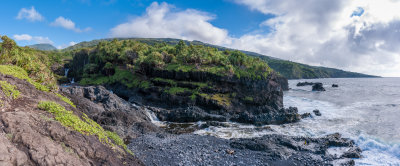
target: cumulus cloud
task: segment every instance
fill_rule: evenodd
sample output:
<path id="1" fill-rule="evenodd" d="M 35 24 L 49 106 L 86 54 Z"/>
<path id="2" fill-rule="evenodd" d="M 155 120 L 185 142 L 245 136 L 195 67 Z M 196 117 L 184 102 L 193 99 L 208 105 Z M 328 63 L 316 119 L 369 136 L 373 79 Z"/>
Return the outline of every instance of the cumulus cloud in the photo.
<path id="1" fill-rule="evenodd" d="M 43 21 L 44 19 L 44 18 L 40 13 L 36 11 L 34 7 L 33 6 L 29 9 L 25 8 L 20 9 L 20 10 L 16 18 L 19 19 L 26 19 L 32 22 L 39 21 Z"/>
<path id="2" fill-rule="evenodd" d="M 215 17 L 207 13 L 191 9 L 189 9 L 182 11 L 176 11 L 174 6 L 164 3 L 160 3 L 154 2 L 146 9 L 146 13 L 142 16 L 134 18 L 111 29 L 111 37 L 138 37 L 161 38 L 177 38 L 189 40 L 199 40 L 209 42 L 215 44 L 230 44 L 230 41 L 227 30 L 213 26 L 209 21 L 213 20 Z"/>
<path id="3" fill-rule="evenodd" d="M 284 59 L 315 65 L 319 65 L 333 67 L 372 74 L 388 76 L 400 76 L 400 50 L 398 46 L 400 43 L 400 14 L 398 10 L 400 7 L 400 1 L 388 0 L 375 1 L 373 0 L 339 0 L 335 1 L 327 0 L 305 0 L 301 1 L 293 0 L 284 0 L 280 1 L 266 0 L 236 0 L 235 3 L 246 5 L 252 10 L 258 11 L 265 14 L 274 14 L 275 17 L 267 20 L 260 24 L 263 27 L 273 28 L 273 32 L 269 34 L 257 34 L 245 35 L 234 40 L 231 46 L 236 48 L 245 49 Z"/>
<path id="4" fill-rule="evenodd" d="M 232 0 L 236 3 L 247 6 L 251 10 L 266 14 L 266 20 L 260 23 L 259 30 L 237 37 L 232 37 L 227 30 L 216 27 L 209 22 L 216 18 L 211 14 L 191 9 L 178 11 L 172 6 L 166 3 L 152 3 L 147 9 L 145 14 L 130 20 L 111 29 L 111 37 L 132 37 L 177 38 L 189 40 L 196 40 L 238 49 L 251 51 L 283 59 L 314 65 L 331 67 L 370 74 L 388 76 L 400 76 L 400 27 L 400 0 L 334 0 L 279 0 Z M 265 35 L 265 29 L 273 30 Z M 274 17 L 270 18 L 271 13 Z"/>
<path id="5" fill-rule="evenodd" d="M 13 35 L 13 38 L 18 41 L 27 41 L 34 42 L 36 44 L 40 44 L 44 43 L 48 44 L 52 44 L 55 43 L 48 38 L 49 37 L 36 36 L 32 36 L 28 34 L 19 34 L 21 35 L 15 34 L 17 35 Z"/>
<path id="6" fill-rule="evenodd" d="M 88 27 L 84 29 L 77 28 L 74 22 L 71 20 L 67 18 L 65 18 L 61 16 L 57 18 L 56 17 L 55 21 L 54 21 L 50 24 L 51 26 L 60 27 L 70 30 L 72 30 L 76 32 L 84 32 L 92 30 L 90 29 L 92 28 Z"/>

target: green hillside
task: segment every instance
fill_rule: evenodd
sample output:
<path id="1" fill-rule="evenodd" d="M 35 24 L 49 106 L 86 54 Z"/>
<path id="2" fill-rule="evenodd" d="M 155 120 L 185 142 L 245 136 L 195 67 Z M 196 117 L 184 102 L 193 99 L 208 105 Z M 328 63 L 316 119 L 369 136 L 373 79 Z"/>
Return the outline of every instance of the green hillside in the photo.
<path id="1" fill-rule="evenodd" d="M 33 44 L 35 45 L 30 45 L 27 47 L 33 48 L 38 50 L 47 51 L 57 50 L 57 48 L 50 44 Z"/>
<path id="2" fill-rule="evenodd" d="M 258 57 L 267 62 L 272 69 L 289 79 L 300 79 L 323 78 L 348 78 L 371 77 L 377 77 L 360 73 L 345 71 L 338 69 L 322 67 L 314 66 L 293 62 L 272 57 L 248 51 L 238 50 L 246 54 L 254 57 Z M 165 43 L 171 45 L 175 45 L 179 43 L 180 39 L 162 38 L 117 38 L 117 40 L 132 40 L 137 41 L 151 45 L 157 45 L 155 44 Z M 102 41 L 110 41 L 114 39 L 100 39 L 87 42 L 82 42 L 75 45 L 67 48 L 62 51 L 70 51 L 76 49 L 87 47 L 91 47 L 96 45 Z M 187 44 L 197 45 L 201 45 L 216 48 L 221 51 L 228 50 L 235 50 L 232 49 L 205 43 L 198 41 L 183 41 Z"/>

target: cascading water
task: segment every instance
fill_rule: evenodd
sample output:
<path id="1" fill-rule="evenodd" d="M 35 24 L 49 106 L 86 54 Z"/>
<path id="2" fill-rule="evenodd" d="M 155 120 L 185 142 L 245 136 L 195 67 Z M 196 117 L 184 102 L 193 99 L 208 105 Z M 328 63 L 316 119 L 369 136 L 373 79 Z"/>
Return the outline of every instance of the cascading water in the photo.
<path id="1" fill-rule="evenodd" d="M 65 77 L 68 77 L 69 68 L 65 68 Z"/>
<path id="2" fill-rule="evenodd" d="M 155 114 L 153 113 L 155 112 L 153 112 L 147 108 L 144 107 L 145 112 L 148 118 L 149 118 L 152 123 L 160 127 L 165 126 L 165 123 L 159 120 Z M 135 104 L 133 104 L 131 105 L 137 108 L 138 108 L 140 107 Z"/>

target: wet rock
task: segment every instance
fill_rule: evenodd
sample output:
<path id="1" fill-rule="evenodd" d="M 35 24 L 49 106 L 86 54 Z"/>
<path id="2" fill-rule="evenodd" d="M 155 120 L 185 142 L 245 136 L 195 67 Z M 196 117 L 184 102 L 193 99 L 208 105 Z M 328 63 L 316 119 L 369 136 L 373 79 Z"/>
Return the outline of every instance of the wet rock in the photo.
<path id="1" fill-rule="evenodd" d="M 162 138 L 152 135 L 147 135 L 133 140 L 129 147 L 134 153 L 148 165 L 198 165 L 199 160 L 203 165 L 238 165 L 242 166 L 251 165 L 333 165 L 336 163 L 352 163 L 353 159 L 342 155 L 336 159 L 327 154 L 327 149 L 336 145 L 342 147 L 355 148 L 356 146 L 339 135 L 335 135 L 318 138 L 294 137 L 279 135 L 267 135 L 257 138 L 223 139 L 210 136 L 204 136 L 188 134 L 182 135 L 167 135 Z"/>
<path id="2" fill-rule="evenodd" d="M 99 124 L 104 128 L 108 130 L 114 131 L 119 134 L 123 138 L 134 138 L 139 136 L 144 133 L 151 132 L 155 132 L 160 131 L 150 120 L 146 113 L 146 111 L 144 107 L 133 106 L 132 104 L 124 100 L 108 90 L 101 86 L 90 86 L 86 87 L 76 86 L 70 87 L 64 87 L 60 88 L 61 92 L 62 92 L 71 98 L 78 108 Z"/>
<path id="3" fill-rule="evenodd" d="M 312 82 L 299 82 L 295 85 L 298 86 L 310 86 L 316 84 Z"/>
<path id="4" fill-rule="evenodd" d="M 312 87 L 312 91 L 325 91 L 325 90 L 322 83 L 314 83 L 314 85 Z"/>
<path id="5" fill-rule="evenodd" d="M 303 113 L 305 114 L 301 114 L 301 118 L 303 119 L 307 118 L 311 118 L 312 117 L 311 113 Z"/>
<path id="6" fill-rule="evenodd" d="M 340 86 L 336 84 L 332 84 L 332 87 L 338 87 Z"/>
<path id="7" fill-rule="evenodd" d="M 318 109 L 314 109 L 316 110 L 313 110 L 313 113 L 317 116 L 321 116 L 322 115 Z"/>
<path id="8" fill-rule="evenodd" d="M 200 108 L 195 106 L 190 107 L 173 109 L 171 110 L 155 108 L 150 108 L 157 116 L 161 121 L 166 121 L 183 123 L 186 122 L 208 121 L 226 121 L 226 117 L 219 115 L 211 114 Z"/>

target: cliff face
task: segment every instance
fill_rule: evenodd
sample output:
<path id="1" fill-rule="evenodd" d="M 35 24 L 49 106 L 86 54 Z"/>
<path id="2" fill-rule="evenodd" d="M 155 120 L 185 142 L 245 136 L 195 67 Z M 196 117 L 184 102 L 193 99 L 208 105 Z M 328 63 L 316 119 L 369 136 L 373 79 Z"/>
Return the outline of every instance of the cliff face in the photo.
<path id="1" fill-rule="evenodd" d="M 295 108 L 291 108 L 287 109 L 283 108 L 283 89 L 287 89 L 287 87 L 282 88 L 281 83 L 288 85 L 286 79 L 274 73 L 270 74 L 266 79 L 252 79 L 244 77 L 240 78 L 233 76 L 221 76 L 206 72 L 191 72 L 160 70 L 148 67 L 142 74 L 154 85 L 146 88 L 129 88 L 119 83 L 111 84 L 106 86 L 118 95 L 130 101 L 145 105 L 156 106 L 167 109 L 163 111 L 155 111 L 162 120 L 181 122 L 194 122 L 202 120 L 233 121 L 256 124 L 278 124 L 298 121 L 300 119 Z M 197 106 L 199 109 L 191 109 L 192 106 Z"/>
<path id="2" fill-rule="evenodd" d="M 8 166 L 15 165 L 99 165 L 122 165 L 127 162 L 130 165 L 142 165 L 142 163 L 135 157 L 127 153 L 118 146 L 106 143 L 96 136 L 89 133 L 82 134 L 74 129 L 75 126 L 66 127 L 61 121 L 71 116 L 84 118 L 82 112 L 72 106 L 53 93 L 37 90 L 32 84 L 9 75 L 0 74 L 1 85 L 0 96 L 1 101 L 0 110 L 0 165 Z M 61 107 L 72 111 L 72 114 L 66 112 L 59 114 L 43 110 L 38 108 L 38 102 L 50 101 L 55 103 Z M 84 123 L 91 121 L 89 120 L 77 120 Z M 68 117 L 62 115 L 68 114 Z"/>

